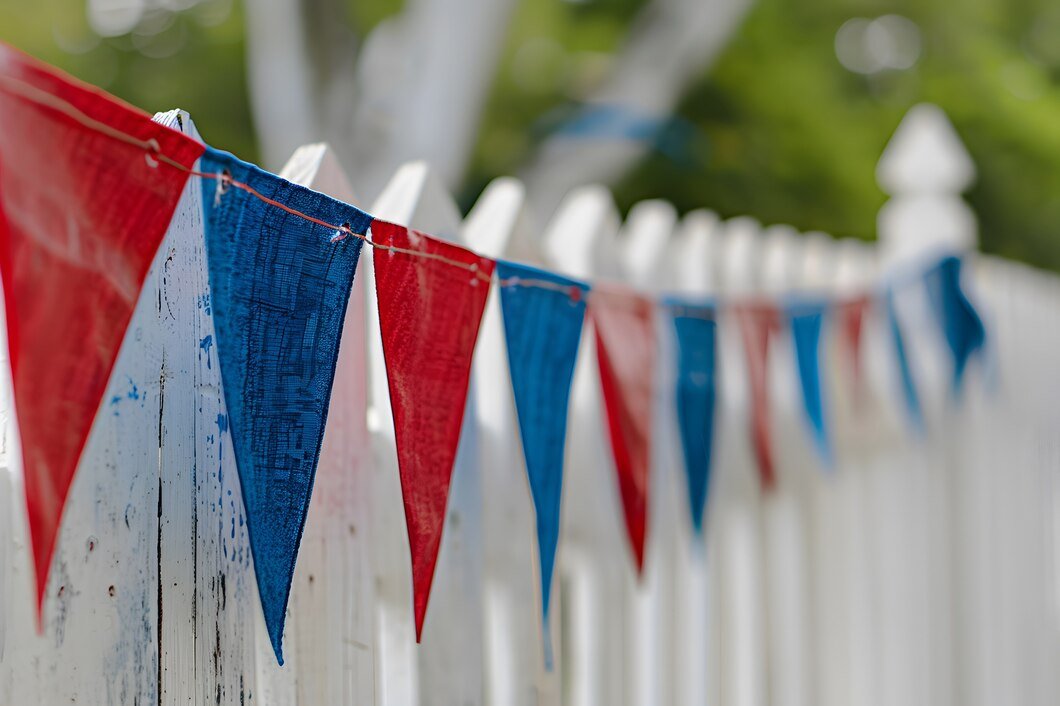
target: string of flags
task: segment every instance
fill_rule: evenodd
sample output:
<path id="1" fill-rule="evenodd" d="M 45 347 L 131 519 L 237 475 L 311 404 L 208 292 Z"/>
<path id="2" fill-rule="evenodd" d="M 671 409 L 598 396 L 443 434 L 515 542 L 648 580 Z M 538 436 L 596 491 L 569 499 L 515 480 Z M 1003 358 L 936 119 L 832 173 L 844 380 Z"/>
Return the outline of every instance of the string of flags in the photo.
<path id="1" fill-rule="evenodd" d="M 559 528 L 568 404 L 583 329 L 591 326 L 617 485 L 634 566 L 643 569 L 647 533 L 657 319 L 662 317 L 674 339 L 673 391 L 692 527 L 701 534 L 716 440 L 719 317 L 733 316 L 742 341 L 751 393 L 750 436 L 763 490 L 777 485 L 769 419 L 768 357 L 771 343 L 783 329 L 790 333 L 810 438 L 826 468 L 835 467 L 821 363 L 822 328 L 833 319 L 848 343 L 856 379 L 862 323 L 872 306 L 885 312 L 903 397 L 914 428 L 923 428 L 923 413 L 895 298 L 896 281 L 879 291 L 785 302 L 647 296 L 631 289 L 580 281 L 523 264 L 492 259 L 418 231 L 374 218 L 355 207 L 292 183 L 158 124 L 147 115 L 0 43 L 0 252 L 12 377 L 40 614 L 65 500 L 148 271 L 189 178 L 198 178 L 203 198 L 203 227 L 218 358 L 261 603 L 272 645 L 281 664 L 284 619 L 328 413 L 345 312 L 363 248 L 371 245 L 380 324 L 411 557 L 416 635 L 421 636 L 440 546 L 452 472 L 463 422 L 472 358 L 490 287 L 498 285 L 511 380 L 536 523 L 543 617 L 547 624 Z M 963 288 L 962 259 L 947 255 L 908 281 L 926 288 L 934 319 L 951 354 L 954 394 L 959 393 L 970 359 L 985 349 L 985 326 Z"/>

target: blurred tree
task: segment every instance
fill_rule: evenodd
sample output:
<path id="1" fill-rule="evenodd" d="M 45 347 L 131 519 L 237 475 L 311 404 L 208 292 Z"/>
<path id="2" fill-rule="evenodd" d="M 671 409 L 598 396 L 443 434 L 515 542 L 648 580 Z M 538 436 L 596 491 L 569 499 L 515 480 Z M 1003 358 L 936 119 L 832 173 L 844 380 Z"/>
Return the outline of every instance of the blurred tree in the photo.
<path id="1" fill-rule="evenodd" d="M 425 0 L 248 0 L 247 7 L 287 6 L 300 24 L 303 60 L 342 67 L 339 100 L 314 85 L 296 84 L 329 111 L 359 110 L 368 122 L 349 122 L 350 130 L 418 131 L 393 158 L 412 157 L 423 142 L 452 144 L 454 179 L 463 171 L 463 200 L 467 204 L 493 175 L 517 173 L 532 176 L 546 150 L 624 153 L 633 157 L 596 177 L 613 181 L 621 207 L 653 195 L 668 198 L 682 210 L 708 205 L 724 215 L 751 214 L 759 219 L 865 238 L 873 237 L 876 211 L 885 198 L 873 180 L 876 160 L 904 112 L 914 103 L 930 100 L 946 110 L 976 161 L 980 177 L 967 197 L 980 215 L 983 249 L 1060 270 L 1060 9 L 1054 0 L 979 0 L 957 4 L 942 0 L 758 0 L 709 70 L 690 72 L 691 86 L 673 91 L 674 111 L 649 111 L 608 99 L 608 90 L 625 70 L 622 55 L 644 35 L 679 37 L 659 0 L 504 0 L 491 26 L 502 27 L 497 37 L 476 45 L 495 65 L 483 69 L 482 116 L 462 140 L 444 138 L 436 116 L 437 94 L 427 94 L 401 123 L 387 124 L 387 102 L 438 74 L 423 64 L 440 51 L 471 51 L 469 32 L 443 33 L 429 51 L 407 53 L 409 12 L 430 4 Z M 266 37 L 246 28 L 269 12 L 255 9 L 248 25 L 242 7 L 229 0 L 146 0 L 107 4 L 108 0 L 78 0 L 38 0 L 31 11 L 14 0 L 0 0 L 0 37 L 138 105 L 160 110 L 177 104 L 191 111 L 207 140 L 251 160 L 260 158 L 252 129 L 245 52 L 270 51 Z M 366 56 L 376 56 L 368 71 L 405 56 L 405 63 L 371 91 L 349 80 L 350 70 Z M 331 136 L 310 121 L 298 141 Z M 275 102 L 256 111 L 258 124 L 284 107 Z M 283 77 L 265 70 L 253 79 L 267 87 Z M 421 28 L 441 27 L 428 12 L 419 18 Z M 371 41 L 390 51 L 365 54 Z M 895 14 L 910 21 L 871 22 Z M 366 160 L 349 156 L 351 172 Z M 265 161 L 274 163 L 286 156 L 281 149 Z"/>

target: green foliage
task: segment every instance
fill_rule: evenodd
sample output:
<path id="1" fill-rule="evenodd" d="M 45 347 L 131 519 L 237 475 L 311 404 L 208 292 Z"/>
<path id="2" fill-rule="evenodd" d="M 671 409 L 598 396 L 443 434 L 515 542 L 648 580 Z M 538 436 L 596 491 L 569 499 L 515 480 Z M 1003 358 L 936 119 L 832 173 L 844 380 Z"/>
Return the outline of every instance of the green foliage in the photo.
<path id="1" fill-rule="evenodd" d="M 25 4 L 11 0 L 0 0 L 0 39 L 11 44 L 90 83 L 100 87 L 151 113 L 181 107 L 192 115 L 204 138 L 218 148 L 229 150 L 246 159 L 255 160 L 257 151 L 246 89 L 242 8 L 229 0 L 223 0 L 200 4 L 184 12 L 154 11 L 145 16 L 136 31 L 116 37 L 101 38 L 89 27 L 83 0 L 37 0 L 29 12 Z"/>
<path id="2" fill-rule="evenodd" d="M 1060 9 L 1053 0 L 979 0 L 957 3 L 946 0 L 861 1 L 828 0 L 759 0 L 714 66 L 693 86 L 677 113 L 688 128 L 661 136 L 668 149 L 654 149 L 644 162 L 616 186 L 616 198 L 623 209 L 643 198 L 664 197 L 684 211 L 707 206 L 726 216 L 750 213 L 766 223 L 786 222 L 804 230 L 823 230 L 838 236 L 874 237 L 876 213 L 887 197 L 875 183 L 875 167 L 883 148 L 906 111 L 917 102 L 935 102 L 948 113 L 978 166 L 978 181 L 966 196 L 980 216 L 982 249 L 1060 270 L 1060 35 Z M 470 177 L 471 193 L 493 176 L 517 170 L 533 150 L 534 129 L 543 113 L 579 100 L 578 75 L 589 72 L 593 57 L 579 41 L 584 12 L 598 3 L 588 3 L 578 12 L 561 2 L 525 3 L 493 93 Z M 921 56 L 912 69 L 863 75 L 846 70 L 835 56 L 835 32 L 851 17 L 875 17 L 894 12 L 915 21 L 921 32 Z M 541 80 L 528 86 L 518 59 L 543 36 L 558 44 L 539 72 Z M 611 30 L 594 49 L 617 46 L 625 25 L 607 26 L 605 17 L 594 19 Z M 684 156 L 675 160 L 674 138 Z"/>
<path id="3" fill-rule="evenodd" d="M 874 237 L 876 212 L 886 198 L 874 181 L 875 166 L 881 151 L 906 110 L 919 101 L 935 102 L 947 112 L 978 165 L 978 181 L 966 196 L 980 215 L 983 249 L 1060 271 L 1060 8 L 1054 0 L 759 0 L 714 66 L 697 81 L 643 163 L 615 187 L 623 209 L 642 198 L 665 197 L 683 211 L 706 206 L 726 216 L 750 213 L 766 223 L 782 222 L 843 236 Z M 242 8 L 228 0 L 213 0 L 176 15 L 156 11 L 134 33 L 99 40 L 85 21 L 84 0 L 37 0 L 31 12 L 13 0 L 0 0 L 0 37 L 150 111 L 179 106 L 190 110 L 209 142 L 252 160 L 256 155 L 246 88 Z M 517 9 L 486 110 L 463 195 L 468 203 L 491 177 L 517 172 L 532 154 L 538 141 L 580 103 L 608 68 L 643 0 L 523 0 Z M 851 17 L 873 18 L 892 12 L 911 19 L 920 29 L 921 54 L 913 68 L 862 75 L 843 68 L 835 54 L 836 31 Z M 401 9 L 405 0 L 345 0 L 346 20 L 361 35 Z"/>

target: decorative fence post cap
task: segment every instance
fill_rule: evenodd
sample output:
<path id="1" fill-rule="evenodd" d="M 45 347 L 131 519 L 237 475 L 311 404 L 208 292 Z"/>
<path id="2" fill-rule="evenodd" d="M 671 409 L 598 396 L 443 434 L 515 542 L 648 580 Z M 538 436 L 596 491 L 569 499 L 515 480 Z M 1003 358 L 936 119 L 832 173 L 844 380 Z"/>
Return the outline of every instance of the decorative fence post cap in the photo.
<path id="1" fill-rule="evenodd" d="M 918 104 L 908 111 L 886 147 L 877 167 L 877 181 L 883 191 L 892 196 L 911 193 L 960 194 L 973 183 L 975 176 L 974 163 L 953 126 L 942 109 L 932 104 Z"/>

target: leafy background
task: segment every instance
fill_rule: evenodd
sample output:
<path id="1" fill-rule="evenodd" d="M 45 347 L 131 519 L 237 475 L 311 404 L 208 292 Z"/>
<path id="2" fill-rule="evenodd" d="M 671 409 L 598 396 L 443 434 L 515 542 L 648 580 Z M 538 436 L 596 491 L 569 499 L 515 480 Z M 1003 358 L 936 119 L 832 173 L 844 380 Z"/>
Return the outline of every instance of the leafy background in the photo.
<path id="1" fill-rule="evenodd" d="M 624 209 L 641 198 L 669 198 L 682 212 L 706 205 L 724 215 L 751 214 L 766 223 L 789 223 L 803 230 L 822 230 L 838 236 L 874 237 L 876 212 L 887 197 L 875 183 L 874 165 L 906 109 L 922 100 L 938 104 L 947 112 L 977 165 L 979 179 L 966 196 L 980 217 L 982 250 L 1060 271 L 1060 4 L 1053 0 L 758 0 L 722 55 L 697 80 L 643 162 L 616 185 L 617 202 Z M 84 0 L 0 0 L 0 38 L 148 110 L 185 107 L 211 143 L 253 160 L 257 153 L 246 88 L 243 7 L 232 0 L 207 0 L 178 11 L 148 12 L 133 31 L 114 37 L 100 38 L 87 21 Z M 523 0 L 511 25 L 460 199 L 467 205 L 491 177 L 518 172 L 538 143 L 575 106 L 607 65 L 643 0 Z M 836 33 L 849 19 L 889 14 L 905 16 L 919 28 L 919 58 L 911 68 L 863 74 L 847 70 L 836 56 Z M 403 6 L 400 0 L 344 1 L 348 25 L 361 35 Z"/>

